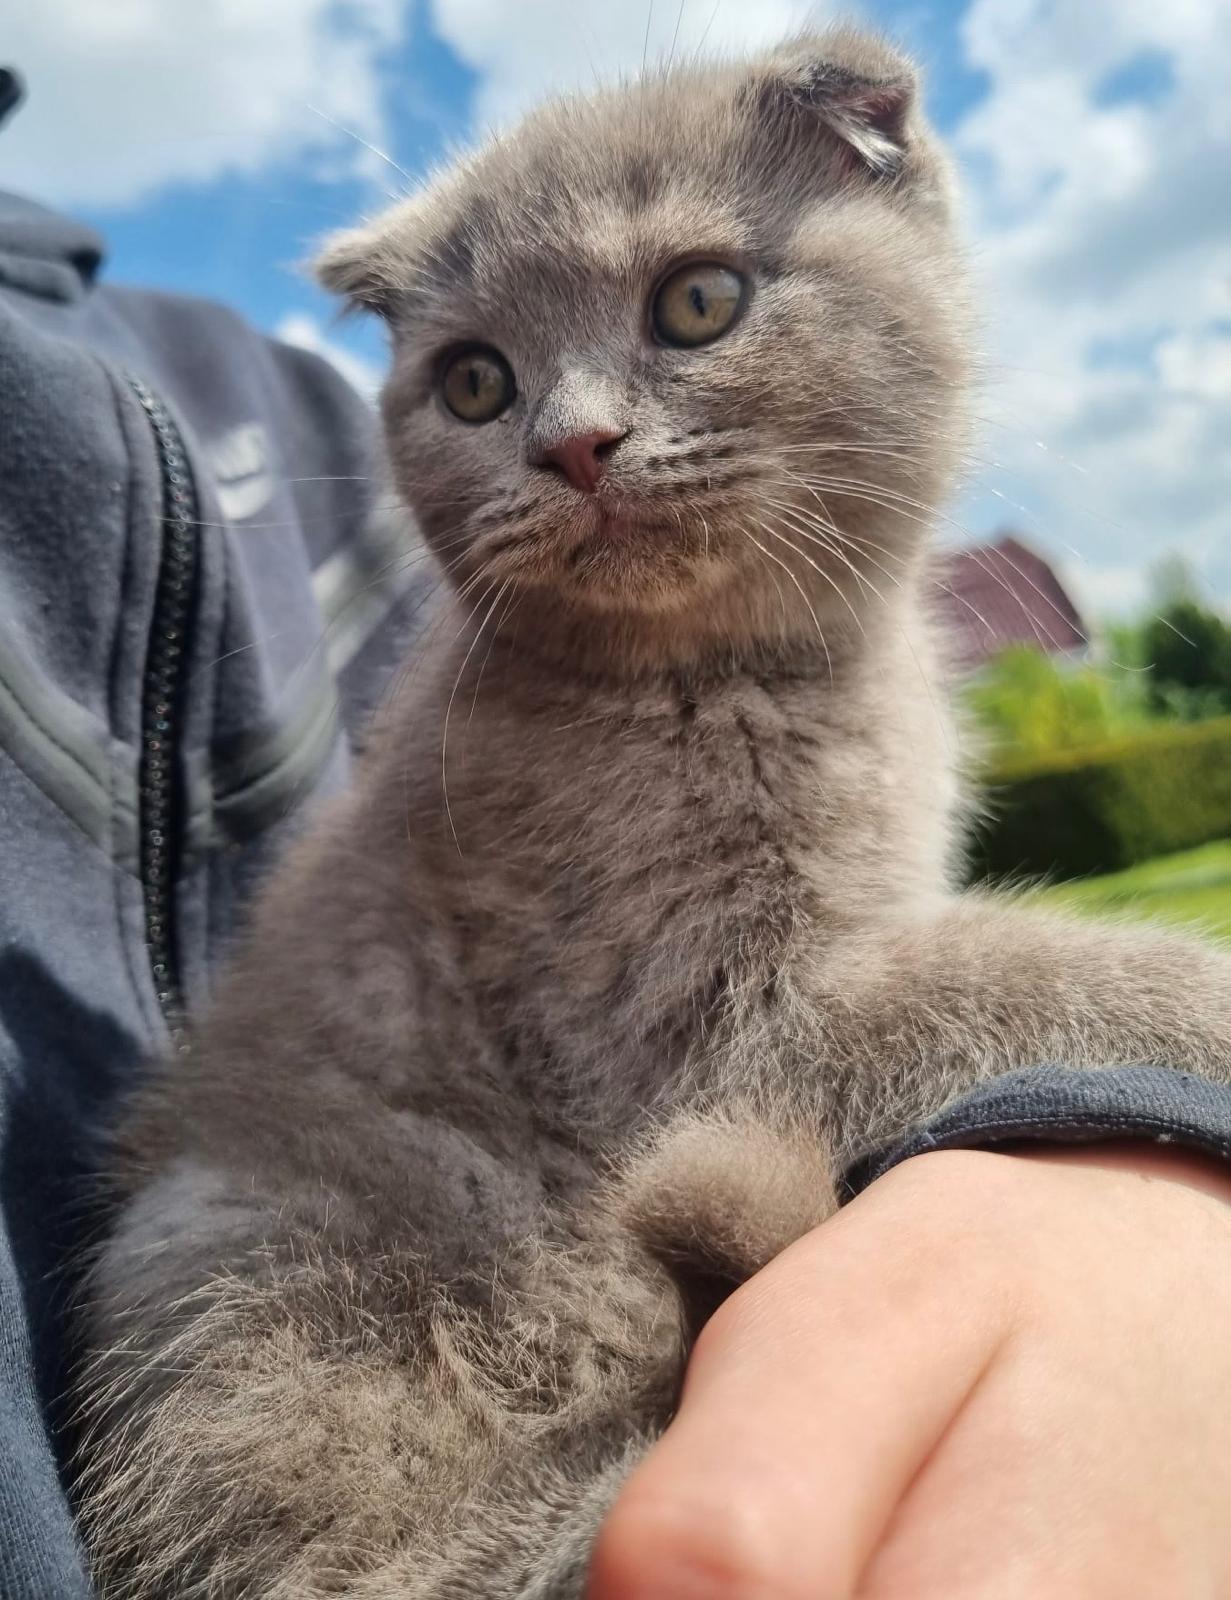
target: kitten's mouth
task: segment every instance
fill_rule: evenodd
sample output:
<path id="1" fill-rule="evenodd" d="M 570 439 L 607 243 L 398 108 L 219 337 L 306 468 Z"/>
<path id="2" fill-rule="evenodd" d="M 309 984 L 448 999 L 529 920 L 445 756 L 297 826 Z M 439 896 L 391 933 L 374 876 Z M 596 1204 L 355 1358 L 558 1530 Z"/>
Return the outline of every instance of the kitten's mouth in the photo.
<path id="1" fill-rule="evenodd" d="M 608 540 L 635 540 L 678 541 L 687 524 L 687 519 L 671 515 L 665 506 L 632 498 L 609 501 L 599 500 L 595 503 L 590 534 Z"/>
<path id="2" fill-rule="evenodd" d="M 479 550 L 489 566 L 489 575 L 540 588 L 560 590 L 598 610 L 665 613 L 685 603 L 701 589 L 715 586 L 731 568 L 722 548 L 720 525 L 710 525 L 699 511 L 695 518 L 665 496 L 606 494 L 579 497 L 559 521 L 547 514 L 539 524 L 498 535 Z"/>
<path id="3" fill-rule="evenodd" d="M 598 530 L 606 534 L 618 534 L 645 527 L 645 522 L 633 513 L 627 502 L 608 503 L 600 502 L 596 505 Z"/>
<path id="4" fill-rule="evenodd" d="M 644 497 L 634 496 L 608 499 L 596 496 L 578 547 L 601 559 L 603 550 L 622 562 L 632 558 L 642 558 L 655 563 L 665 558 L 672 561 L 710 555 L 711 536 L 716 530 L 713 522 L 650 494 Z"/>

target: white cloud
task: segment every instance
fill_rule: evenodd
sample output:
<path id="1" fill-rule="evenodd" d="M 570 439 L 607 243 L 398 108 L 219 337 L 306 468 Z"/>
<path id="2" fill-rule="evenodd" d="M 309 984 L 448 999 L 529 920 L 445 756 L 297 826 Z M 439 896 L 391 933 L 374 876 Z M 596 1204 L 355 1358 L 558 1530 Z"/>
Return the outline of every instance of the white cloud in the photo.
<path id="1" fill-rule="evenodd" d="M 228 172 L 253 172 L 278 159 L 343 150 L 363 171 L 371 171 L 370 156 L 359 140 L 380 144 L 383 138 L 376 66 L 380 54 L 401 36 L 407 0 L 179 0 L 33 0 L 5 7 L 2 56 L 28 79 L 29 99 L 0 137 L 0 184 L 55 205 L 129 205 L 172 181 L 207 181 Z"/>
<path id="2" fill-rule="evenodd" d="M 985 450 L 1003 464 L 1016 497 L 1039 508 L 1042 534 L 1076 546 L 1091 565 L 1087 586 L 1128 597 L 1127 570 L 1174 546 L 1195 560 L 1216 593 L 1231 598 L 1231 345 L 1224 323 L 1231 306 L 1231 209 L 1226 201 L 1231 159 L 1231 102 L 1224 87 L 1231 64 L 1231 7 L 1223 0 L 1082 0 L 973 0 L 962 29 L 969 64 L 989 74 L 990 91 L 959 127 L 955 142 L 968 167 L 995 382 Z M 1097 91 L 1106 76 L 1149 54 L 1166 62 L 1170 72 L 1154 97 L 1105 104 Z"/>
<path id="3" fill-rule="evenodd" d="M 1154 353 L 1162 383 L 1168 390 L 1210 401 L 1225 401 L 1231 398 L 1231 338 L 1224 334 L 1198 338 L 1190 334 L 1178 334 L 1161 342 Z"/>
<path id="4" fill-rule="evenodd" d="M 274 328 L 274 336 L 289 345 L 316 353 L 327 360 L 365 397 L 373 400 L 385 375 L 376 365 L 335 340 L 327 338 L 318 320 L 305 313 L 289 313 Z"/>
<path id="5" fill-rule="evenodd" d="M 481 77 L 476 105 L 476 130 L 503 126 L 548 93 L 584 90 L 623 73 L 638 73 L 644 59 L 651 63 L 674 56 L 677 61 L 699 51 L 709 54 L 768 46 L 824 15 L 828 7 L 808 0 L 684 0 L 606 0 L 594 5 L 580 0 L 539 0 L 512 5 L 509 0 L 432 0 L 433 23 L 438 33 Z"/>

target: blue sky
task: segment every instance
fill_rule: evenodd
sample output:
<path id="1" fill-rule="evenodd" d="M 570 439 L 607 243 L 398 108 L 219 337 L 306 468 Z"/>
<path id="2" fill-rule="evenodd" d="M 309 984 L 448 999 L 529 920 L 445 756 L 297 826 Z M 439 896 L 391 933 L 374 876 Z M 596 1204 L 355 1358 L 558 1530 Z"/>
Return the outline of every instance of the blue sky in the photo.
<path id="1" fill-rule="evenodd" d="M 943 532 L 957 540 L 1012 521 L 1057 558 L 1079 596 L 1092 610 L 1119 611 L 1141 603 L 1147 564 L 1168 549 L 1185 552 L 1218 597 L 1231 599 L 1231 68 L 1231 4 L 1214 0 L 865 0 L 857 14 L 902 39 L 926 66 L 930 112 L 960 159 L 985 322 L 986 374 L 971 480 Z M 829 12 L 799 0 L 517 0 L 43 0 L 7 19 L 1 49 L 29 78 L 30 101 L 0 138 L 0 184 L 77 213 L 108 236 L 112 277 L 223 298 L 265 329 L 325 350 L 360 382 L 374 382 L 383 356 L 376 326 L 334 322 L 334 309 L 297 267 L 316 238 L 412 186 L 432 163 L 544 95 L 639 65 L 649 22 L 649 55 L 681 50 L 754 48 Z"/>

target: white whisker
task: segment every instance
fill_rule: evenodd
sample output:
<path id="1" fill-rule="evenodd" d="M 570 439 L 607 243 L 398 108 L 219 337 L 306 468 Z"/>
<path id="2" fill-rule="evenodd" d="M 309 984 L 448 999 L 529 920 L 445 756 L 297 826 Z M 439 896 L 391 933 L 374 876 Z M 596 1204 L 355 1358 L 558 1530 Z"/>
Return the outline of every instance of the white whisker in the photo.
<path id="1" fill-rule="evenodd" d="M 819 640 L 825 655 L 831 684 L 834 680 L 832 661 L 827 643 L 817 615 L 809 599 L 798 578 L 789 566 L 759 542 L 744 526 L 741 531 L 766 557 L 784 570 L 798 591 L 816 627 Z"/>
<path id="2" fill-rule="evenodd" d="M 495 597 L 475 632 L 459 667 L 446 707 L 442 732 L 441 761 L 443 798 L 446 815 L 454 842 L 460 856 L 462 851 L 451 808 L 448 789 L 447 751 L 450 716 L 457 692 L 470 659 L 497 604 L 511 580 L 506 578 L 497 589 L 494 579 L 491 586 L 486 590 L 467 620 L 470 624 L 495 588 Z"/>

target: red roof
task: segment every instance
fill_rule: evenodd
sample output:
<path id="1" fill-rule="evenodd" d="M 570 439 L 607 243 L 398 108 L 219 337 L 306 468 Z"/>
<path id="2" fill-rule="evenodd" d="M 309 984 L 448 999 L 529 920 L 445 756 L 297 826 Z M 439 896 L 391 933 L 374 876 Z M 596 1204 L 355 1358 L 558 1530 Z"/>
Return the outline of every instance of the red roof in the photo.
<path id="1" fill-rule="evenodd" d="M 935 600 L 938 613 L 953 642 L 955 663 L 962 670 L 973 670 L 1001 651 L 1014 646 L 1034 646 L 1050 654 L 1076 652 L 1086 648 L 1088 632 L 1078 611 L 1047 562 L 1009 533 L 992 543 L 944 553 L 935 572 Z"/>

